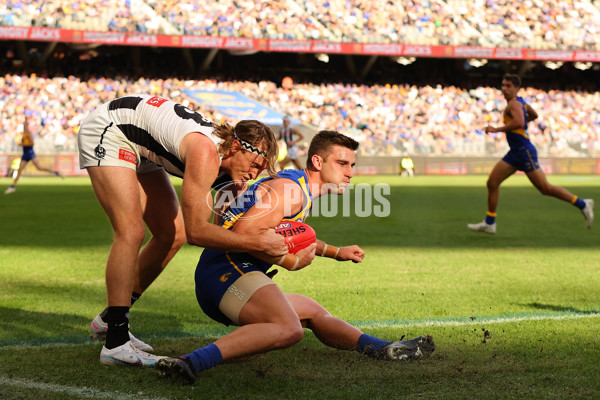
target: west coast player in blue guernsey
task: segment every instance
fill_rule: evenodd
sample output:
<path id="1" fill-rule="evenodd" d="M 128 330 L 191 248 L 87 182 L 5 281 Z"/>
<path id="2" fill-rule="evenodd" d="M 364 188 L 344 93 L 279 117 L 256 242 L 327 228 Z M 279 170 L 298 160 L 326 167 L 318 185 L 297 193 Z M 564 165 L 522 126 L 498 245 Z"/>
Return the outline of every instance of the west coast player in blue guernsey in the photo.
<path id="1" fill-rule="evenodd" d="M 338 248 L 319 240 L 315 244 L 294 254 L 288 254 L 282 257 L 270 257 L 262 253 L 238 253 L 210 250 L 203 251 L 196 272 L 196 293 L 199 304 L 208 316 L 226 325 L 238 325 L 237 329 L 209 345 L 177 358 L 162 358 L 155 366 L 164 374 L 186 383 L 193 383 L 197 373 L 227 361 L 292 346 L 303 338 L 303 328 L 311 329 L 318 339 L 328 346 L 344 350 L 354 350 L 375 358 L 391 360 L 406 360 L 426 357 L 434 351 L 433 339 L 429 336 L 422 336 L 409 340 L 390 342 L 365 334 L 351 325 L 333 316 L 313 299 L 299 294 L 283 293 L 266 272 L 273 263 L 291 271 L 299 270 L 309 265 L 316 254 L 342 261 L 362 262 L 364 251 L 356 245 Z M 313 199 L 327 193 L 340 195 L 350 183 L 358 142 L 335 131 L 320 131 L 311 142 L 306 170 L 282 171 L 272 178 L 266 178 L 252 186 L 222 214 L 220 225 L 235 232 L 261 232 L 275 227 L 283 220 L 304 221 L 310 211 Z"/>
<path id="2" fill-rule="evenodd" d="M 590 199 L 582 199 L 561 187 L 551 185 L 539 165 L 536 149 L 530 140 L 527 130 L 527 122 L 535 120 L 538 116 L 531 106 L 521 97 L 517 96 L 522 82 L 517 74 L 507 74 L 503 77 L 501 89 L 504 96 L 507 101 L 507 106 L 503 114 L 503 126 L 499 127 L 486 126 L 485 133 L 505 132 L 510 149 L 508 153 L 495 166 L 490 174 L 487 182 L 488 196 L 487 200 L 488 206 L 486 217 L 481 223 L 468 224 L 468 228 L 474 231 L 492 234 L 496 234 L 496 213 L 499 195 L 499 187 L 502 182 L 519 170 L 524 172 L 535 187 L 544 195 L 552 196 L 575 205 L 583 214 L 587 228 L 591 228 L 594 217 L 594 201 Z"/>

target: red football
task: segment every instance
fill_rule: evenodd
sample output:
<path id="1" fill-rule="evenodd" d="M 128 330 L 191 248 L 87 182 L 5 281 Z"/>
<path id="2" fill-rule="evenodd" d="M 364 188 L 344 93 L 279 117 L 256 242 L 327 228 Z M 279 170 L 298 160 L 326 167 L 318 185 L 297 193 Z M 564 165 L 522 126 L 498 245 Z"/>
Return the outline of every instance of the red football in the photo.
<path id="1" fill-rule="evenodd" d="M 290 253 L 294 254 L 300 250 L 316 242 L 316 234 L 312 227 L 301 222 L 291 221 L 282 221 L 275 229 L 276 233 L 280 234 L 286 238 L 286 244 Z"/>

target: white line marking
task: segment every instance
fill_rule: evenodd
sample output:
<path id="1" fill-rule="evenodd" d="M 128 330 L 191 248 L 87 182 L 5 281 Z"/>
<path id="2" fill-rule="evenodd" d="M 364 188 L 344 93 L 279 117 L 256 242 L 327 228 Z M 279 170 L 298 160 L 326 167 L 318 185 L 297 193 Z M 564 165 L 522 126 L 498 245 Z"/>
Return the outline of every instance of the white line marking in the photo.
<path id="1" fill-rule="evenodd" d="M 165 398 L 154 398 L 142 397 L 143 393 L 133 394 L 126 394 L 115 391 L 102 391 L 97 389 L 85 387 L 79 387 L 64 385 L 45 383 L 21 379 L 11 379 L 0 376 L 0 386 L 14 386 L 23 389 L 34 389 L 49 392 L 58 393 L 62 393 L 70 395 L 76 395 L 89 398 L 99 399 L 132 400 L 168 400 Z"/>
<path id="2" fill-rule="evenodd" d="M 371 328 L 412 327 L 460 326 L 484 324 L 510 323 L 526 321 L 555 320 L 580 319 L 583 318 L 596 318 L 600 317 L 600 312 L 591 311 L 589 312 L 566 312 L 559 314 L 550 314 L 522 313 L 511 316 L 483 316 L 475 317 L 471 320 L 465 320 L 464 317 L 455 317 L 425 320 L 401 321 L 347 321 L 352 325 L 360 329 Z M 0 350 L 19 350 L 25 348 L 49 348 L 83 346 L 87 346 L 92 345 L 101 347 L 99 343 L 95 341 L 83 342 L 79 341 L 71 342 L 64 338 L 60 342 L 37 344 L 25 343 L 0 346 Z M 174 340 L 201 336 L 205 338 L 217 340 L 231 331 L 227 327 L 219 331 L 214 330 L 177 332 L 171 334 L 167 333 L 159 335 L 162 340 Z M 61 340 L 61 338 L 56 338 L 56 340 Z"/>
<path id="3" fill-rule="evenodd" d="M 526 321 L 551 320 L 577 319 L 584 318 L 595 318 L 600 317 L 600 313 L 579 313 L 577 314 L 549 315 L 530 315 L 507 317 L 500 317 L 490 318 L 482 317 L 480 318 L 476 317 L 472 320 L 468 321 L 462 320 L 443 320 L 435 321 L 435 320 L 396 322 L 392 321 L 386 322 L 359 322 L 353 325 L 358 328 L 374 328 L 399 327 L 416 327 L 439 326 L 457 326 L 483 324 L 510 323 Z"/>
<path id="4" fill-rule="evenodd" d="M 588 318 L 596 318 L 600 317 L 600 313 L 571 313 L 559 315 L 539 315 L 534 314 L 528 315 L 507 317 L 475 318 L 469 321 L 461 320 L 435 320 L 395 322 L 394 321 L 384 322 L 360 322 L 353 325 L 359 328 L 413 327 L 442 326 L 455 326 L 484 324 L 511 323 L 524 321 L 557 320 Z M 98 390 L 93 388 L 44 383 L 21 379 L 11 379 L 0 376 L 0 386 L 14 386 L 20 388 L 33 389 L 57 393 L 62 393 L 96 399 L 125 400 L 168 400 L 165 398 L 154 398 L 142 397 L 144 393 L 130 394 L 120 393 L 116 391 L 111 392 Z M 70 344 L 60 343 L 54 344 L 45 344 L 38 347 L 56 347 L 67 346 Z M 19 347 L 25 347 L 25 345 L 5 346 L 1 349 Z M 193 337 L 193 332 L 189 334 Z M 168 338 L 168 334 L 163 337 Z M 82 345 L 80 343 L 72 345 Z"/>

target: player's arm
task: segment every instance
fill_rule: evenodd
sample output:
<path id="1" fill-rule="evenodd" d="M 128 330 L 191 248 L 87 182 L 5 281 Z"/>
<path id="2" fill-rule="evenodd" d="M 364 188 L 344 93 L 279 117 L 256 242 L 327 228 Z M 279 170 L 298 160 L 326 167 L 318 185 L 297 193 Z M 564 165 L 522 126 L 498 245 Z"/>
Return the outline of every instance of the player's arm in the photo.
<path id="1" fill-rule="evenodd" d="M 213 212 L 212 223 L 221 226 L 223 219 L 223 213 L 235 199 L 239 197 L 247 188 L 247 184 L 245 184 L 241 187 L 238 188 L 235 183 L 232 182 L 219 187 L 215 195 L 215 203 L 212 208 Z"/>
<path id="2" fill-rule="evenodd" d="M 515 99 L 511 99 L 508 104 L 506 112 L 512 116 L 512 120 L 507 124 L 500 127 L 494 127 L 488 126 L 484 129 L 486 133 L 503 132 L 508 132 L 525 127 L 525 116 L 520 102 Z"/>
<path id="3" fill-rule="evenodd" d="M 277 226 L 286 215 L 292 215 L 301 211 L 304 199 L 304 195 L 300 187 L 292 180 L 280 178 L 276 178 L 267 182 L 257 189 L 255 204 L 245 213 L 243 218 L 237 221 L 233 228 L 234 232 L 254 234 L 270 230 Z M 249 252 L 255 257 L 263 261 L 281 266 L 291 271 L 298 270 L 310 265 L 314 257 L 316 244 L 312 245 L 293 254 L 277 257 L 272 257 L 260 252 Z"/>
<path id="4" fill-rule="evenodd" d="M 292 128 L 292 131 L 295 136 L 295 139 L 291 145 L 296 145 L 296 144 L 304 139 L 304 137 L 296 128 Z"/>
<path id="5" fill-rule="evenodd" d="M 235 252 L 258 251 L 280 257 L 287 253 L 284 238 L 272 231 L 268 231 L 258 234 L 243 234 L 229 231 L 209 222 L 212 212 L 211 185 L 218 175 L 220 162 L 218 154 L 212 141 L 207 137 L 199 133 L 194 133 L 186 136 L 180 146 L 180 151 L 186 166 L 183 179 L 181 201 L 187 239 L 188 243 L 198 246 Z"/>
<path id="6" fill-rule="evenodd" d="M 364 251 L 360 247 L 356 245 L 347 246 L 343 247 L 338 247 L 328 244 L 321 240 L 317 239 L 316 255 L 332 258 L 338 261 L 346 261 L 350 260 L 356 263 L 362 262 L 365 255 Z"/>
<path id="7" fill-rule="evenodd" d="M 538 115 L 536 111 L 527 103 L 525 104 L 527 115 L 527 120 L 529 121 L 533 121 L 538 118 Z"/>
<path id="8" fill-rule="evenodd" d="M 30 118 L 26 117 L 23 126 L 23 134 L 22 136 L 20 145 L 33 145 L 33 135 L 31 131 L 29 126 L 30 122 Z"/>

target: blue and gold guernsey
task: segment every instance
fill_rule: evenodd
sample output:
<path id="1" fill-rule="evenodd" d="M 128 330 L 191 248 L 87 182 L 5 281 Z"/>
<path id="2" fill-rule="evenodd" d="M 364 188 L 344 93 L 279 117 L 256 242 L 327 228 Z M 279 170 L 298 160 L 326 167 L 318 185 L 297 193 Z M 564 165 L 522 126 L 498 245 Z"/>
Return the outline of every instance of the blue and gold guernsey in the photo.
<path id="1" fill-rule="evenodd" d="M 526 103 L 522 97 L 516 97 L 516 99 L 521 105 L 525 119 L 523 127 L 507 132 L 506 137 L 510 150 L 503 158 L 502 160 L 520 170 L 526 173 L 532 172 L 540 167 L 537 157 L 537 151 L 531 141 L 527 129 L 527 125 L 528 121 Z M 506 109 L 503 114 L 503 121 L 506 126 L 513 118 Z"/>
<path id="2" fill-rule="evenodd" d="M 23 154 L 21 158 L 22 161 L 29 161 L 33 160 L 36 156 L 33 148 L 34 142 L 33 144 L 33 139 L 30 133 L 26 130 L 22 137 L 21 144 L 23 147 Z"/>
<path id="3" fill-rule="evenodd" d="M 265 182 L 273 179 L 273 177 L 267 177 L 258 181 L 249 187 L 224 213 L 221 226 L 227 229 L 231 229 L 236 222 L 256 203 L 256 192 L 259 186 Z M 285 217 L 283 221 L 293 221 L 304 222 L 310 212 L 312 205 L 312 199 L 308 184 L 306 175 L 303 170 L 288 170 L 277 172 L 276 177 L 288 179 L 293 181 L 300 186 L 304 194 L 304 202 L 302 210 L 298 213 L 294 215 Z"/>
<path id="4" fill-rule="evenodd" d="M 516 129 L 512 131 L 506 132 L 506 136 L 510 149 L 517 149 L 527 143 L 530 143 L 530 139 L 527 130 L 527 124 L 528 124 L 526 104 L 525 100 L 521 97 L 516 97 L 516 99 L 521 105 L 525 119 L 523 127 Z M 506 109 L 503 114 L 503 123 L 507 126 L 513 119 Z"/>
<path id="5" fill-rule="evenodd" d="M 231 321 L 220 311 L 218 305 L 224 294 L 239 277 L 252 271 L 258 271 L 266 273 L 272 264 L 260 260 L 247 253 L 238 253 L 209 249 L 205 249 L 202 254 L 198 263 L 195 274 L 196 292 L 198 303 L 206 314 L 217 321 L 230 326 Z M 256 196 L 258 187 L 265 184 L 274 177 L 266 177 L 253 184 L 226 209 L 223 215 L 221 226 L 226 229 L 232 229 L 236 222 L 241 219 L 248 210 L 260 201 Z M 283 221 L 295 221 L 304 222 L 310 212 L 312 205 L 312 197 L 305 172 L 301 170 L 284 170 L 277 173 L 275 177 L 288 179 L 298 184 L 304 193 L 303 206 L 301 211 L 293 215 L 285 216 Z"/>

